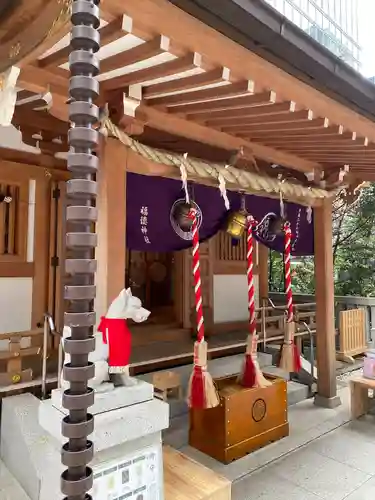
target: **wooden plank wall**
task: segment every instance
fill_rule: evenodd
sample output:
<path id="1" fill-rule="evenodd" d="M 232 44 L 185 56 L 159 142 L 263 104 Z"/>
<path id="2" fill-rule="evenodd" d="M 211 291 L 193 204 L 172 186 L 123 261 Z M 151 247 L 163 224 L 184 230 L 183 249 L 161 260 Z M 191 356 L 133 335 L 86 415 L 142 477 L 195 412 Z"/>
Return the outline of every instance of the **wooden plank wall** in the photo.
<path id="1" fill-rule="evenodd" d="M 213 273 L 217 275 L 227 274 L 232 275 L 241 274 L 241 275 L 246 273 L 247 250 L 246 235 L 245 232 L 238 244 L 234 246 L 232 239 L 229 234 L 221 230 L 213 239 L 214 251 L 214 258 Z M 254 273 L 258 274 L 258 245 L 255 241 L 254 264 Z"/>

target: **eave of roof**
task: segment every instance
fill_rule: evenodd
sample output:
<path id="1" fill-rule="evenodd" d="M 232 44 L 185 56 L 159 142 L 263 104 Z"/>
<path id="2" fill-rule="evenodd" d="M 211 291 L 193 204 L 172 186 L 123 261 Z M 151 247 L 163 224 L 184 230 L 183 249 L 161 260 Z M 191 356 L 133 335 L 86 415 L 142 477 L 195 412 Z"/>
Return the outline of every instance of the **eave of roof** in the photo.
<path id="1" fill-rule="evenodd" d="M 325 94 L 375 122 L 375 85 L 325 48 L 267 4 L 260 0 L 195 0 L 170 0 L 170 2 L 236 42 Z"/>

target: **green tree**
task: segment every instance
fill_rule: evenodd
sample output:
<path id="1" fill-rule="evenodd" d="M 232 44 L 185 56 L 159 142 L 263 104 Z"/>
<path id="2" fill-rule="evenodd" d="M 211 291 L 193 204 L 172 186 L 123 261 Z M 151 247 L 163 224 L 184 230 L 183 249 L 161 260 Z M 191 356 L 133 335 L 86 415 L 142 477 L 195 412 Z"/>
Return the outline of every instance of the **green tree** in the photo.
<path id="1" fill-rule="evenodd" d="M 353 203 L 349 203 L 343 193 L 335 199 L 333 214 L 333 238 L 332 247 L 334 262 L 335 288 L 335 295 L 375 296 L 375 183 L 361 189 L 359 195 Z M 308 294 L 314 294 L 314 257 L 297 258 L 292 264 L 293 280 L 293 289 L 295 293 Z M 283 258 L 281 254 L 271 251 L 269 261 L 269 282 L 271 291 L 284 292 Z"/>

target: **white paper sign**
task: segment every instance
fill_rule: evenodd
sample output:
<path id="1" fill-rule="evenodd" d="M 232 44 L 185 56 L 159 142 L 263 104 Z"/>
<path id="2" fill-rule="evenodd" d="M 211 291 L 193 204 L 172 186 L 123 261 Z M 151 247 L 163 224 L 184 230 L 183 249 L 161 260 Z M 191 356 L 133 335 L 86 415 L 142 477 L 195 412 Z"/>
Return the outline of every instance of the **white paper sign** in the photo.
<path id="1" fill-rule="evenodd" d="M 159 468 L 160 460 L 158 447 L 148 447 L 138 453 L 124 457 L 120 460 L 108 462 L 104 465 L 94 467 L 94 484 L 91 494 L 94 500 L 159 500 L 159 496 L 160 486 L 159 482 L 160 474 Z"/>

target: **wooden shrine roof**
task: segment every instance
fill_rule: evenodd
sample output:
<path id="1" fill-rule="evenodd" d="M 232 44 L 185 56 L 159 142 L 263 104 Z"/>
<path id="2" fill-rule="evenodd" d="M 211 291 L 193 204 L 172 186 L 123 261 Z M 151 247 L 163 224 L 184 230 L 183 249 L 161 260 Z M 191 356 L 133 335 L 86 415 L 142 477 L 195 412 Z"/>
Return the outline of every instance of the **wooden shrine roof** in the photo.
<path id="1" fill-rule="evenodd" d="M 261 165 L 274 165 L 300 172 L 310 181 L 318 183 L 348 169 L 351 177 L 360 180 L 375 180 L 375 123 L 321 93 L 220 34 L 164 0 L 106 0 L 102 5 L 101 49 L 99 56 L 101 63 L 101 105 L 108 103 L 111 118 L 131 135 L 138 135 L 137 140 L 155 141 L 161 132 L 169 136 L 171 148 L 180 149 L 179 138 L 203 144 L 220 152 L 227 151 L 229 156 L 242 147 L 251 152 Z M 50 91 L 53 99 L 49 112 L 58 119 L 53 124 L 63 133 L 67 116 L 69 35 L 22 67 L 19 82 L 20 88 L 41 94 Z M 21 108 L 17 110 L 14 121 L 24 127 L 31 123 Z M 34 129 L 47 128 L 46 111 L 32 111 L 36 117 L 43 117 L 45 124 L 39 123 Z"/>

